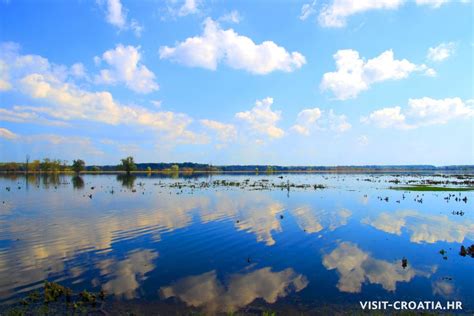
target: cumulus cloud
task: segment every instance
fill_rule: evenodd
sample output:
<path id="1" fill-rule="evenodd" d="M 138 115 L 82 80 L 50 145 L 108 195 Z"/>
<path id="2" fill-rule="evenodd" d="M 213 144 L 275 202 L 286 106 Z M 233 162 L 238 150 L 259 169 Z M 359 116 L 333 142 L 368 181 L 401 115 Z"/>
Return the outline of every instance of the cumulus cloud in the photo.
<path id="1" fill-rule="evenodd" d="M 172 285 L 160 288 L 160 293 L 164 298 L 177 297 L 188 305 L 195 307 L 203 307 L 207 313 L 212 314 L 220 312 L 228 313 L 239 309 L 253 302 L 255 299 L 260 298 L 269 303 L 275 303 L 279 298 L 287 296 L 290 292 L 299 292 L 307 286 L 308 282 L 305 276 L 296 273 L 293 269 L 289 268 L 278 272 L 273 272 L 269 266 L 261 269 L 243 274 L 237 274 L 231 275 L 227 287 L 218 280 L 216 271 L 212 271 L 198 275 L 184 278 L 179 280 Z"/>
<path id="2" fill-rule="evenodd" d="M 427 58 L 432 61 L 439 62 L 443 61 L 447 59 L 452 55 L 454 54 L 456 47 L 455 43 L 453 42 L 449 42 L 447 43 L 442 43 L 435 47 L 431 47 L 428 49 Z"/>
<path id="3" fill-rule="evenodd" d="M 125 30 L 130 29 L 134 32 L 136 36 L 140 36 L 143 30 L 143 26 L 141 26 L 134 18 L 128 21 L 127 16 L 127 12 L 125 8 L 124 9 L 120 0 L 107 0 L 106 7 L 106 21 L 110 24 L 116 27 L 120 30 Z"/>
<path id="4" fill-rule="evenodd" d="M 316 107 L 311 109 L 306 109 L 299 112 L 296 120 L 296 124 L 291 127 L 292 130 L 298 133 L 303 135 L 308 136 L 315 130 L 328 131 L 338 132 L 339 133 L 347 131 L 351 128 L 351 124 L 347 122 L 347 117 L 344 115 L 336 115 L 332 109 L 327 112 L 327 113 L 323 111 Z"/>
<path id="5" fill-rule="evenodd" d="M 100 60 L 108 64 L 110 68 L 101 70 L 100 75 L 96 76 L 96 82 L 106 84 L 112 84 L 123 83 L 132 90 L 139 93 L 149 93 L 158 90 L 159 86 L 155 81 L 155 75 L 144 65 L 140 63 L 141 56 L 140 51 L 140 47 L 126 46 L 120 44 L 116 46 L 116 48 L 104 52 Z"/>
<path id="6" fill-rule="evenodd" d="M 395 291 L 398 282 L 410 282 L 415 276 L 419 275 L 427 277 L 431 273 L 416 270 L 410 266 L 404 269 L 399 261 L 391 262 L 374 258 L 368 253 L 360 249 L 357 245 L 350 242 L 342 242 L 330 253 L 323 256 L 323 265 L 329 270 L 337 269 L 339 277 L 337 287 L 341 292 L 357 293 L 361 293 L 362 284 L 366 283 L 377 284 L 381 285 L 387 291 Z"/>
<path id="7" fill-rule="evenodd" d="M 270 108 L 273 103 L 273 98 L 268 97 L 262 100 L 257 100 L 254 107 L 248 111 L 240 112 L 236 113 L 235 117 L 243 122 L 247 125 L 250 130 L 258 134 L 267 136 L 271 138 L 279 138 L 284 135 L 284 131 L 276 126 L 277 122 L 281 119 L 281 111 L 274 111 Z"/>
<path id="8" fill-rule="evenodd" d="M 164 46 L 159 49 L 160 59 L 169 59 L 175 62 L 191 67 L 199 67 L 212 70 L 216 70 L 219 63 L 224 63 L 228 66 L 235 69 L 242 69 L 254 74 L 263 75 L 275 71 L 291 72 L 303 66 L 306 62 L 305 58 L 300 52 L 294 52 L 290 53 L 284 48 L 271 41 L 265 41 L 260 44 L 254 43 L 252 39 L 238 34 L 232 29 L 224 30 L 217 22 L 207 17 L 204 23 L 204 30 L 202 35 L 188 38 L 184 41 L 179 43 L 174 47 Z"/>
<path id="9" fill-rule="evenodd" d="M 369 0 L 333 0 L 330 4 L 324 7 L 320 12 L 318 19 L 320 25 L 324 27 L 344 27 L 346 24 L 346 20 L 349 16 L 371 10 L 394 10 L 399 8 L 404 2 L 403 0 L 379 0 L 375 1 Z"/>
<path id="10" fill-rule="evenodd" d="M 319 24 L 324 27 L 331 27 L 338 28 L 346 26 L 348 17 L 368 11 L 379 10 L 397 10 L 402 6 L 409 2 L 405 0 L 332 0 L 329 4 L 325 5 L 320 11 L 318 17 Z M 416 0 L 416 5 L 421 6 L 428 6 L 435 9 L 449 2 L 449 0 Z M 303 8 L 301 17 L 303 16 Z M 305 9 L 308 10 L 309 6 Z"/>
<path id="11" fill-rule="evenodd" d="M 335 95 L 336 99 L 343 100 L 354 98 L 360 93 L 369 89 L 372 84 L 379 82 L 390 80 L 398 80 L 406 78 L 413 72 L 422 72 L 428 75 L 432 76 L 435 71 L 424 65 L 417 65 L 412 63 L 406 59 L 398 60 L 394 58 L 394 54 L 392 50 L 388 50 L 373 58 L 366 61 L 360 57 L 357 51 L 350 49 L 338 50 L 333 56 L 336 63 L 336 72 L 329 72 L 324 74 L 320 86 L 322 90 L 330 90 Z"/>
<path id="12" fill-rule="evenodd" d="M 227 124 L 212 120 L 205 119 L 200 121 L 201 124 L 208 129 L 211 130 L 216 133 L 217 137 L 221 143 L 227 143 L 236 139 L 237 135 L 237 131 L 235 126 L 231 124 Z"/>
<path id="13" fill-rule="evenodd" d="M 12 84 L 16 90 L 34 101 L 41 102 L 41 106 L 16 106 L 7 111 L 12 121 L 22 119 L 26 120 L 28 115 L 32 117 L 36 115 L 46 115 L 48 119 L 54 119 L 63 121 L 84 120 L 114 125 L 124 124 L 151 128 L 169 138 L 180 142 L 199 143 L 207 142 L 202 135 L 191 132 L 188 128 L 193 120 L 186 114 L 167 111 L 153 111 L 140 106 L 130 106 L 119 103 L 113 98 L 112 94 L 106 91 L 91 91 L 80 87 L 72 80 L 69 68 L 63 65 L 52 64 L 47 59 L 37 55 L 20 55 L 18 45 L 10 43 L 0 45 L 0 61 L 13 66 L 9 68 L 9 74 Z"/>
<path id="14" fill-rule="evenodd" d="M 405 115 L 401 113 L 401 108 L 398 106 L 394 107 L 384 108 L 377 110 L 369 114 L 369 116 L 361 118 L 361 122 L 368 124 L 369 123 L 374 125 L 380 128 L 388 128 L 392 127 L 402 129 L 407 129 L 411 127 L 406 123 L 406 119 Z"/>
<path id="15" fill-rule="evenodd" d="M 17 139 L 18 137 L 18 135 L 5 128 L 1 128 L 0 126 L 0 138 L 3 138 L 9 140 Z"/>
<path id="16" fill-rule="evenodd" d="M 310 135 L 310 132 L 311 128 L 321 116 L 322 115 L 322 111 L 318 108 L 314 108 L 310 109 L 305 109 L 298 113 L 297 118 L 297 122 L 296 124 L 292 126 L 292 130 L 296 131 L 296 132 L 306 136 Z"/>
<path id="17" fill-rule="evenodd" d="M 452 120 L 459 119 L 468 119 L 474 117 L 474 108 L 472 100 L 464 101 L 458 97 L 441 99 L 435 99 L 427 97 L 417 99 L 409 99 L 408 104 L 408 108 L 404 110 L 399 106 L 389 107 L 374 111 L 367 116 L 361 118 L 361 122 L 373 125 L 380 128 L 387 128 L 410 129 L 416 128 L 424 126 L 445 124 Z"/>

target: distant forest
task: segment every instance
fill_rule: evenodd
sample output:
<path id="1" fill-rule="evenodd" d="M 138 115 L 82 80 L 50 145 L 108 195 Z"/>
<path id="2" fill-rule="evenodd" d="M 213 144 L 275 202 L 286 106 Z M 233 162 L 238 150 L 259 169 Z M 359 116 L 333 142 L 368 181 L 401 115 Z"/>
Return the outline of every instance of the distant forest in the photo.
<path id="1" fill-rule="evenodd" d="M 182 170 L 191 169 L 195 171 L 216 171 L 229 172 L 244 171 L 248 172 L 257 171 L 264 172 L 268 170 L 275 172 L 282 171 L 326 171 L 349 170 L 428 170 L 474 170 L 474 165 L 444 166 L 438 167 L 431 165 L 407 165 L 401 166 L 391 165 L 381 166 L 375 165 L 353 166 L 289 166 L 267 165 L 220 165 L 212 166 L 208 164 L 204 164 L 188 162 L 182 163 L 136 163 L 137 171 L 147 171 L 148 166 L 153 170 L 167 170 L 176 165 Z M 117 166 L 111 165 L 98 166 L 102 171 L 112 171 L 117 170 Z M 92 170 L 93 167 L 89 166 L 88 165 L 87 170 Z"/>
<path id="2" fill-rule="evenodd" d="M 350 166 L 289 166 L 267 165 L 214 165 L 190 162 L 176 163 L 133 163 L 132 157 L 133 171 L 137 172 L 225 172 L 288 172 L 293 171 L 312 172 L 335 172 L 350 171 L 354 172 L 363 171 L 372 171 L 376 172 L 391 171 L 409 171 L 413 170 L 422 171 L 469 171 L 474 172 L 474 165 L 458 165 L 444 166 L 422 165 L 372 165 Z M 75 170 L 74 163 L 70 165 L 66 161 L 45 159 L 41 161 L 35 160 L 27 163 L 25 162 L 6 162 L 0 163 L 0 172 L 24 172 L 27 170 L 30 172 L 67 172 Z M 93 172 L 111 172 L 124 170 L 123 164 L 111 165 L 88 165 L 81 160 L 79 160 L 83 165 L 80 171 Z"/>

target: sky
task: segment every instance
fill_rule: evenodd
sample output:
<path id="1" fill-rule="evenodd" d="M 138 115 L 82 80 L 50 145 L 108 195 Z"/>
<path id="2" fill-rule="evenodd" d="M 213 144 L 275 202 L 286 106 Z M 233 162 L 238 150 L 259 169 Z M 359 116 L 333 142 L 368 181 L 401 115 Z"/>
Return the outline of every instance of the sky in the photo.
<path id="1" fill-rule="evenodd" d="M 249 0 L 229 1 L 207 0 L 89 0 L 58 1 L 54 0 L 0 0 L 0 161 L 24 161 L 27 154 L 33 159 L 51 158 L 70 161 L 81 158 L 88 164 L 117 164 L 121 158 L 131 155 L 138 162 L 198 162 L 218 165 L 231 164 L 315 165 L 474 164 L 473 28 L 474 4 L 470 1 L 430 0 L 276 0 Z"/>

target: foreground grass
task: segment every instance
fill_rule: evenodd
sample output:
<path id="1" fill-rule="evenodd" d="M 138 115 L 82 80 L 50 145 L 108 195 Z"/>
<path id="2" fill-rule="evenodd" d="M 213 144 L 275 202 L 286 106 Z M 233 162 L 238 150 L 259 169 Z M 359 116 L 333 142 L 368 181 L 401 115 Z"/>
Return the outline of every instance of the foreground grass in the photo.
<path id="1" fill-rule="evenodd" d="M 396 190 L 411 191 L 473 191 L 474 187 L 441 187 L 426 185 L 414 185 L 412 186 L 411 186 L 390 187 L 390 189 Z"/>

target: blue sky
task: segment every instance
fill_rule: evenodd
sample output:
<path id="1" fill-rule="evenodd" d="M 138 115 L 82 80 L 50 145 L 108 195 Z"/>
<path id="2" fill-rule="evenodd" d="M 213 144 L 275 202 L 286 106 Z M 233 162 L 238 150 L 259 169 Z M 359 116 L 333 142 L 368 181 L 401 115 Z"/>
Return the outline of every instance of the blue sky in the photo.
<path id="1" fill-rule="evenodd" d="M 121 0 L 73 1 L 3 1 L 0 5 L 0 161 L 23 161 L 27 153 L 35 160 L 47 157 L 69 160 L 81 158 L 89 164 L 116 164 L 121 157 L 133 155 L 138 162 L 178 162 L 189 161 L 218 164 L 343 165 L 354 164 L 474 164 L 473 29 L 473 3 L 468 1 L 416 0 L 240 1 L 193 0 L 131 1 Z"/>

